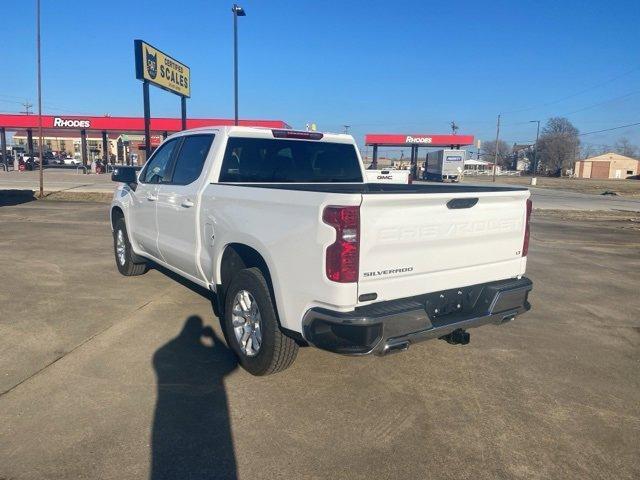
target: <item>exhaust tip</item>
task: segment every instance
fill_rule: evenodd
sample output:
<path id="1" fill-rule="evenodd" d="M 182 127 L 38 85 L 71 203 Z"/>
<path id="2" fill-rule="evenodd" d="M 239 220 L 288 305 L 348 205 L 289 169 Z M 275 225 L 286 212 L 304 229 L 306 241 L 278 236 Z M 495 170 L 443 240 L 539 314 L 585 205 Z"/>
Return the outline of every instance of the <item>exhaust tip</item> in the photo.
<path id="1" fill-rule="evenodd" d="M 382 355 L 388 355 L 386 354 L 396 353 L 408 350 L 410 344 L 409 341 L 403 340 L 404 341 L 389 342 L 385 344 L 381 352 Z"/>

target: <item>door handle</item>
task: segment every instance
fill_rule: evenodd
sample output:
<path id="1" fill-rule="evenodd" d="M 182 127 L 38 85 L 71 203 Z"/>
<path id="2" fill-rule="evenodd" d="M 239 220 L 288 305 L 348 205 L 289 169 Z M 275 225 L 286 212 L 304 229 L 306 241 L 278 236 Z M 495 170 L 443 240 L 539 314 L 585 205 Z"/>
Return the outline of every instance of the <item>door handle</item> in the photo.
<path id="1" fill-rule="evenodd" d="M 153 196 L 152 194 L 148 194 L 146 198 L 147 198 L 148 201 L 155 201 L 157 200 L 157 196 Z"/>
<path id="2" fill-rule="evenodd" d="M 193 207 L 194 206 L 194 202 L 189 199 L 186 199 L 182 201 L 181 206 L 187 208 Z"/>

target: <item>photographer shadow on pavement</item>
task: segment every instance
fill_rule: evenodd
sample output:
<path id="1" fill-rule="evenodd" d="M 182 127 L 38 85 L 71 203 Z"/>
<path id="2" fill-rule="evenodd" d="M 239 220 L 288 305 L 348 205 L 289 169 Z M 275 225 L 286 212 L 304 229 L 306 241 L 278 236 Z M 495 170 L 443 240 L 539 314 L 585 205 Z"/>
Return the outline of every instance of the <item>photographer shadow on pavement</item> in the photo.
<path id="1" fill-rule="evenodd" d="M 216 335 L 211 327 L 204 325 L 200 316 L 191 316 L 186 321 L 180 334 L 155 352 L 153 362 L 157 378 L 157 399 L 152 430 L 151 480 L 170 479 L 237 479 L 237 474 L 224 378 L 238 366 L 234 355 Z"/>

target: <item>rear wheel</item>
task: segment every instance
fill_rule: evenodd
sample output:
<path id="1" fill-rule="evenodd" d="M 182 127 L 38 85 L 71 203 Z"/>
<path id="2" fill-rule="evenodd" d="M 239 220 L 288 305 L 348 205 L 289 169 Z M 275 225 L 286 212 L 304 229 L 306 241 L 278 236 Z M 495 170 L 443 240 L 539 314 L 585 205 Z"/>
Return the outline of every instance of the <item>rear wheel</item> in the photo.
<path id="1" fill-rule="evenodd" d="M 259 376 L 273 374 L 288 368 L 293 362 L 297 356 L 298 346 L 294 340 L 284 335 L 279 327 L 273 302 L 267 283 L 261 271 L 257 268 L 248 268 L 240 271 L 232 280 L 225 297 L 224 322 L 227 339 L 232 349 L 239 359 L 240 363 L 249 373 Z"/>
<path id="2" fill-rule="evenodd" d="M 116 264 L 119 271 L 122 275 L 129 276 L 135 276 L 143 274 L 147 271 L 147 264 L 134 254 L 129 241 L 124 218 L 121 217 L 116 221 L 114 231 L 114 249 Z"/>

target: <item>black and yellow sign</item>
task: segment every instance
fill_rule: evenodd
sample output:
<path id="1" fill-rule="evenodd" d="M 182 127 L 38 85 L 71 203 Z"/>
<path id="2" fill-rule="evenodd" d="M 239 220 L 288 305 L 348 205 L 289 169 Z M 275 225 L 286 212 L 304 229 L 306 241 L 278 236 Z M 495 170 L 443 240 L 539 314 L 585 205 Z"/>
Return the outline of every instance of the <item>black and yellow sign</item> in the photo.
<path id="1" fill-rule="evenodd" d="M 171 92 L 184 97 L 190 97 L 190 68 L 181 63 L 154 47 L 141 40 L 134 40 L 135 51 L 136 71 L 136 78 L 142 80 L 146 81 Z"/>

